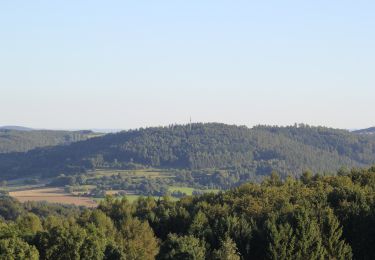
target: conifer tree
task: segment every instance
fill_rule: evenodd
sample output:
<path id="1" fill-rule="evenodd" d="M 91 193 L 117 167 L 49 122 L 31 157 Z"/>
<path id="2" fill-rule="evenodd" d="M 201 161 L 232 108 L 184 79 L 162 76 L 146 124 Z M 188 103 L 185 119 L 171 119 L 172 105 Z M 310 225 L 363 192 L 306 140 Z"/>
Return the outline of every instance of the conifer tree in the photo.
<path id="1" fill-rule="evenodd" d="M 324 247 L 321 234 L 319 226 L 315 218 L 305 209 L 301 209 L 296 212 L 294 217 L 295 225 L 295 249 L 294 247 L 295 252 L 294 259 L 324 259 L 326 255 L 326 251 Z"/>
<path id="2" fill-rule="evenodd" d="M 228 237 L 226 239 L 221 241 L 221 247 L 217 250 L 214 251 L 214 259 L 221 260 L 240 260 L 240 255 L 237 249 L 236 245 L 233 240 Z"/>
<path id="3" fill-rule="evenodd" d="M 294 259 L 294 252 L 296 240 L 293 230 L 289 223 L 279 224 L 276 223 L 276 218 L 274 217 L 267 221 L 266 225 L 267 235 L 268 242 L 267 255 L 269 259 L 281 259 L 279 260 Z"/>
<path id="4" fill-rule="evenodd" d="M 204 245 L 202 241 L 197 238 L 193 236 L 179 236 L 175 234 L 170 234 L 167 239 L 164 243 L 161 248 L 160 253 L 157 258 L 159 260 L 168 260 L 168 259 L 172 260 L 176 259 L 185 260 L 204 260 L 205 258 L 206 250 Z"/>
<path id="5" fill-rule="evenodd" d="M 342 237 L 343 232 L 339 222 L 333 213 L 332 209 L 329 208 L 325 210 L 323 220 L 322 226 L 322 230 L 323 234 L 322 233 L 323 241 L 324 245 L 327 251 L 328 257 L 330 259 L 338 259 L 343 260 L 352 258 L 352 252 L 351 248 L 345 241 Z"/>

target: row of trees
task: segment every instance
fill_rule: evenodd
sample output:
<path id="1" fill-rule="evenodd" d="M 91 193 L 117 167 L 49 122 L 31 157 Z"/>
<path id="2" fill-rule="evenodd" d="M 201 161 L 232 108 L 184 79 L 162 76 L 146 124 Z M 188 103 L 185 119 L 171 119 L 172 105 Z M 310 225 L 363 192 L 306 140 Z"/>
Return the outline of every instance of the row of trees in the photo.
<path id="1" fill-rule="evenodd" d="M 166 197 L 160 201 L 150 197 L 141 199 L 131 204 L 126 199 L 118 200 L 108 196 L 96 209 L 63 208 L 56 206 L 24 205 L 3 197 L 0 207 L 0 215 L 4 217 L 0 225 L 0 259 L 7 259 L 78 259 L 322 259 L 375 259 L 375 167 L 368 169 L 354 169 L 350 171 L 340 170 L 336 176 L 319 176 L 306 171 L 300 179 L 289 178 L 282 180 L 276 172 L 259 184 L 249 183 L 219 194 L 206 194 L 198 196 L 185 197 L 178 201 L 173 201 Z"/>

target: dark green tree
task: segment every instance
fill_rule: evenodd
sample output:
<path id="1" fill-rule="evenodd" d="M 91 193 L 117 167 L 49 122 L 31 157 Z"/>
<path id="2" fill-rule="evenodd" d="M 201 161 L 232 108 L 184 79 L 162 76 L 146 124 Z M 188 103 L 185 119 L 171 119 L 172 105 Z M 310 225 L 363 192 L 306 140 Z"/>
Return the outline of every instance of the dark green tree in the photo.
<path id="1" fill-rule="evenodd" d="M 323 243 L 326 249 L 327 253 L 329 259 L 336 259 L 343 260 L 352 258 L 352 251 L 350 245 L 347 244 L 343 238 L 343 232 L 339 222 L 335 215 L 334 215 L 332 210 L 328 208 L 325 210 L 323 218 L 322 229 L 323 234 L 322 235 L 323 239 Z"/>
<path id="2" fill-rule="evenodd" d="M 236 245 L 233 241 L 233 240 L 228 237 L 226 239 L 221 241 L 221 245 L 219 249 L 214 251 L 214 257 L 212 258 L 219 260 L 240 260 L 240 255 L 237 249 Z"/>
<path id="3" fill-rule="evenodd" d="M 179 236 L 175 234 L 170 234 L 167 239 L 163 244 L 160 251 L 159 256 L 158 254 L 157 259 L 164 260 L 171 260 L 175 259 L 188 260 L 201 260 L 205 259 L 206 250 L 204 245 L 202 241 L 192 236 Z"/>
<path id="4" fill-rule="evenodd" d="M 0 239 L 0 259 L 7 260 L 24 260 L 22 259 L 38 260 L 39 258 L 39 254 L 37 250 L 34 246 L 30 245 L 21 239 L 19 238 L 10 238 L 6 239 Z"/>

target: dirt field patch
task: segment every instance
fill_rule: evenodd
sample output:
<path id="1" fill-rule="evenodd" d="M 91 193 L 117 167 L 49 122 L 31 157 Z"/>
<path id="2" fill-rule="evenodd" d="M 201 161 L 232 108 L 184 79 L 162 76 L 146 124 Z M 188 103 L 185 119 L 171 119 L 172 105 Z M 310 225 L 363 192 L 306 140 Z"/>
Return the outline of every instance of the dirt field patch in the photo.
<path id="1" fill-rule="evenodd" d="M 93 200 L 89 198 L 83 197 L 76 197 L 64 192 L 63 188 L 43 188 L 39 189 L 34 189 L 18 191 L 10 192 L 9 195 L 17 199 L 21 202 L 32 201 L 46 201 L 52 203 L 69 204 L 73 204 L 78 206 L 95 207 L 97 206 L 97 203 Z"/>

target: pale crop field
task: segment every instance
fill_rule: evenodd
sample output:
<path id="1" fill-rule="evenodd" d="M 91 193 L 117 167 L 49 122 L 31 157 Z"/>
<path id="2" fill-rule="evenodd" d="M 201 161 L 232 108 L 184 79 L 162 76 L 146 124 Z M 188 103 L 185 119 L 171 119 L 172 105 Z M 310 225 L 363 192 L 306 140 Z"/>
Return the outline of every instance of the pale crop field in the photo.
<path id="1" fill-rule="evenodd" d="M 32 201 L 46 201 L 50 203 L 69 204 L 73 204 L 78 206 L 95 207 L 97 206 L 97 202 L 90 198 L 84 197 L 77 197 L 70 194 L 64 192 L 63 188 L 41 188 L 37 189 L 33 189 L 9 192 L 9 195 L 15 198 L 21 202 Z"/>

